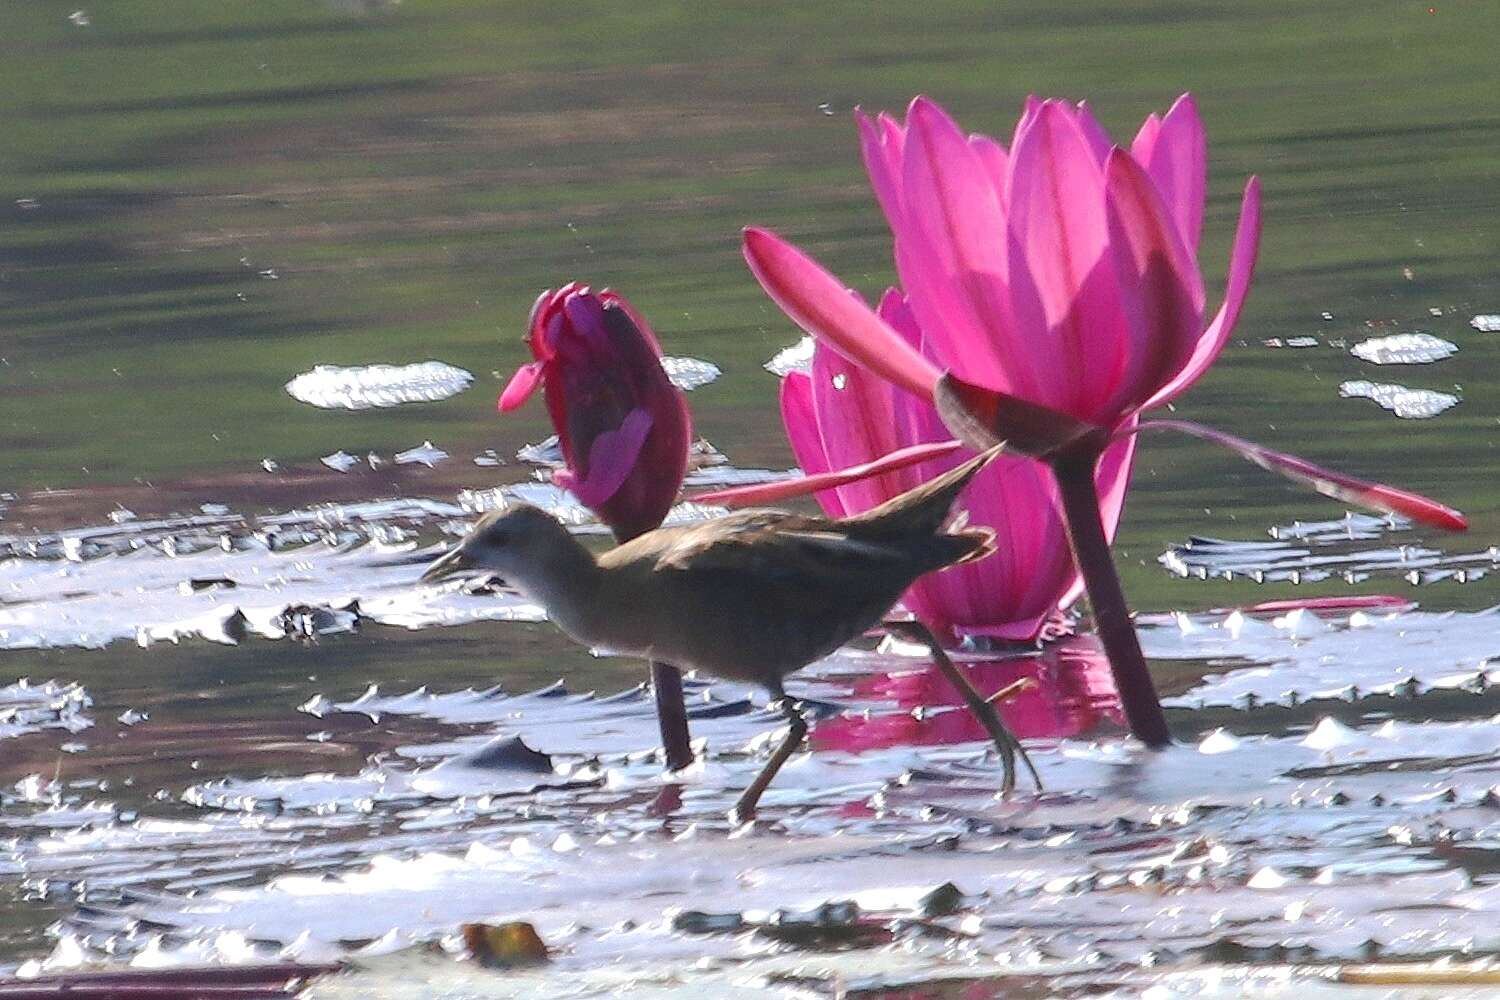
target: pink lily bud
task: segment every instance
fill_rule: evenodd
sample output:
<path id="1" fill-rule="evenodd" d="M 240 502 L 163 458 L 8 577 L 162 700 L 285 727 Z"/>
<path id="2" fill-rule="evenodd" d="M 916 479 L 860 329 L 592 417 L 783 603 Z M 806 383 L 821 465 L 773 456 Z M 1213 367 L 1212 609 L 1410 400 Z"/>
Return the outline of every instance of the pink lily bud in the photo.
<path id="1" fill-rule="evenodd" d="M 554 481 L 574 494 L 623 540 L 656 528 L 674 503 L 686 470 L 692 428 L 686 401 L 662 368 L 660 347 L 650 329 L 623 297 L 607 289 L 597 293 L 576 282 L 540 295 L 531 314 L 527 340 L 536 361 L 520 366 L 498 399 L 501 412 L 516 410 L 540 386 L 567 465 L 554 474 Z"/>

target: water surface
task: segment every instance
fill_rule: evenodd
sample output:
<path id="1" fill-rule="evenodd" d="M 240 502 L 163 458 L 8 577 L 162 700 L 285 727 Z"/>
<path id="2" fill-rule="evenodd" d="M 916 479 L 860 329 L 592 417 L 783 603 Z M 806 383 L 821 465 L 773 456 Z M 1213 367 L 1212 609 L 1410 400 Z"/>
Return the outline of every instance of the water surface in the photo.
<path id="1" fill-rule="evenodd" d="M 963 977 L 980 997 L 1020 988 L 1143 989 L 1142 968 L 1492 953 L 1494 725 L 1489 673 L 1493 564 L 1500 352 L 1481 318 L 1500 312 L 1500 79 L 1486 4 L 1091 4 L 760 5 L 735 12 L 664 3 L 579 5 L 272 1 L 248 5 L 115 1 L 95 9 L 32 3 L 7 10 L 0 111 L 0 534 L 22 546 L 2 561 L 0 667 L 0 966 L 104 959 L 195 961 L 378 952 L 445 937 L 464 918 L 531 918 L 566 957 L 527 989 L 603 989 L 599 970 L 636 953 L 622 977 L 763 985 L 820 996 L 841 976 L 871 997 L 888 985 Z M 1084 652 L 981 667 L 995 688 L 1028 671 L 1042 689 L 1008 716 L 1033 745 L 1049 797 L 996 802 L 994 762 L 958 712 L 911 713 L 941 696 L 912 657 L 850 653 L 815 669 L 802 691 L 830 703 L 819 742 L 767 799 L 768 827 L 734 839 L 721 813 L 778 724 L 748 690 L 697 691 L 710 758 L 663 820 L 639 665 L 573 649 L 544 622 L 496 619 L 483 594 L 427 601 L 411 586 L 423 553 L 462 524 L 461 494 L 530 477 L 512 455 L 548 434 L 540 407 L 500 419 L 493 397 L 525 352 L 518 338 L 536 292 L 574 278 L 620 288 L 652 322 L 668 353 L 723 369 L 690 396 L 699 430 L 741 468 L 787 468 L 767 360 L 798 338 L 739 261 L 739 227 L 773 225 L 871 294 L 892 278 L 887 233 L 859 169 L 851 108 L 898 109 L 919 90 L 941 99 L 968 127 L 1007 134 L 1026 92 L 1088 98 L 1118 137 L 1187 88 L 1198 94 L 1212 144 L 1204 265 L 1216 295 L 1244 176 L 1261 175 L 1268 205 L 1261 268 L 1234 342 L 1178 413 L 1361 474 L 1436 494 L 1473 517 L 1467 539 L 1360 521 L 1300 532 L 1344 513 L 1195 442 L 1145 441 L 1119 543 L 1127 590 L 1150 618 L 1145 638 L 1185 744 L 1166 761 L 1138 757 L 1121 744 Z M 299 404 L 282 387 L 317 366 L 408 365 L 433 359 L 475 374 L 473 387 L 441 401 L 347 412 Z M 673 922 L 681 909 L 766 922 L 854 897 L 869 931 L 825 929 L 790 945 L 765 930 L 700 934 Z M 1296 596 L 1377 593 L 1421 605 L 1318 615 L 1165 616 Z M 1416 421 L 1339 391 L 1359 380 L 1456 397 L 1457 405 Z M 1349 351 L 1364 340 L 1424 333 L 1458 347 L 1433 363 L 1373 365 Z M 472 973 L 407 950 L 370 974 L 387 987 Z M 552 760 L 545 769 L 464 764 L 491 740 L 518 735 Z M 350 525 L 317 504 L 423 499 L 393 521 Z M 311 526 L 276 555 L 253 541 L 290 512 L 312 510 Z M 921 898 L 951 880 L 965 898 L 924 930 Z M 394 459 L 427 443 L 449 456 L 432 467 Z M 141 528 L 168 514 L 206 519 L 193 530 Z M 635 867 L 637 884 L 599 884 L 592 873 Z M 466 625 L 436 628 L 428 616 L 480 609 Z M 483 977 L 449 984 L 460 994 L 508 989 Z M 106 528 L 143 547 L 109 549 Z"/>

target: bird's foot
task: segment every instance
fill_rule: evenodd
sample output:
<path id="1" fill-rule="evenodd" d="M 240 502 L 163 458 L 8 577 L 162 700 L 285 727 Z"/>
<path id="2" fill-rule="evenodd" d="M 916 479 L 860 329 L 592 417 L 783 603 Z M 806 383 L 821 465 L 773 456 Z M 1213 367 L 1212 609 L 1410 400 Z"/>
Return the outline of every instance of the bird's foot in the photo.
<path id="1" fill-rule="evenodd" d="M 917 620 L 892 620 L 884 623 L 887 630 L 927 646 L 937 667 L 960 693 L 970 711 L 975 715 L 992 739 L 1001 758 L 1003 769 L 1002 794 L 1009 796 L 1016 788 L 1016 761 L 1018 757 L 1024 763 L 1037 791 L 1042 791 L 1042 782 L 1035 767 L 1021 742 L 1008 730 L 995 707 L 999 703 L 1035 685 L 1030 678 L 1021 679 L 985 698 L 975 689 L 965 673 L 955 665 L 931 630 Z"/>

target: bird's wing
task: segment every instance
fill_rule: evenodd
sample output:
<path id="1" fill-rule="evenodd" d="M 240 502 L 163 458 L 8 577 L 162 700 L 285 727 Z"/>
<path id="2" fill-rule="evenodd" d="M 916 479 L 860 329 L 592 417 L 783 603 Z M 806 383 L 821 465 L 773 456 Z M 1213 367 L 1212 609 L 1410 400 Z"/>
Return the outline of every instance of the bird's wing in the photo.
<path id="1" fill-rule="evenodd" d="M 818 581 L 825 586 L 838 586 L 846 582 L 857 582 L 866 574 L 901 567 L 905 553 L 878 541 L 854 539 L 834 522 L 773 511 L 748 511 L 681 532 L 656 558 L 656 570 L 698 574 L 740 574 L 767 582 Z"/>

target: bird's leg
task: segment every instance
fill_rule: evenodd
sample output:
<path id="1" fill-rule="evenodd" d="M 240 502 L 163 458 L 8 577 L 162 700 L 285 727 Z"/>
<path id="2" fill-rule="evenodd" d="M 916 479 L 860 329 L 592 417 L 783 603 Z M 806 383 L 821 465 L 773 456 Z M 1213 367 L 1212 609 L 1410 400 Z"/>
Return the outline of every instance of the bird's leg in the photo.
<path id="1" fill-rule="evenodd" d="M 651 685 L 658 716 L 667 771 L 677 771 L 687 767 L 693 763 L 688 720 L 683 691 L 682 674 L 676 667 L 662 662 L 650 661 Z"/>
<path id="2" fill-rule="evenodd" d="M 738 799 L 730 815 L 735 822 L 743 822 L 753 819 L 759 799 L 779 771 L 796 751 L 807 735 L 808 726 L 796 702 L 782 693 L 775 703 L 787 717 L 789 727 L 787 735 L 765 766 Z"/>
<path id="3" fill-rule="evenodd" d="M 883 622 L 887 630 L 927 646 L 936 665 L 958 691 L 969 709 L 986 729 L 1000 754 L 1003 766 L 1002 793 L 1007 795 L 1014 790 L 1016 783 L 1016 756 L 1024 762 L 1037 790 L 1042 791 L 1042 782 L 1023 745 L 1005 726 L 993 702 L 980 694 L 965 675 L 951 660 L 933 633 L 921 621 L 911 620 Z M 1022 688 L 1025 682 L 1019 682 L 997 692 L 993 700 L 1002 700 Z"/>

